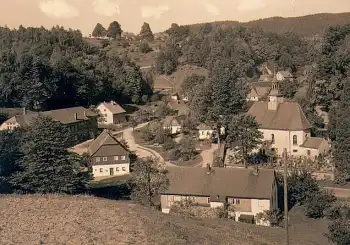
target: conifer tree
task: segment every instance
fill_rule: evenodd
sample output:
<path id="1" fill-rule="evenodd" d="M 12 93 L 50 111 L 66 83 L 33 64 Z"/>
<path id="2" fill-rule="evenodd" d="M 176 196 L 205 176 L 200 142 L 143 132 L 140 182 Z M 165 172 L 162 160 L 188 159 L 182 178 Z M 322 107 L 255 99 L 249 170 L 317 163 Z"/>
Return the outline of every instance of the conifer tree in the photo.
<path id="1" fill-rule="evenodd" d="M 148 41 L 152 41 L 154 40 L 154 36 L 151 29 L 149 24 L 145 22 L 144 23 L 141 28 L 140 35 L 141 39 L 144 40 Z"/>
<path id="2" fill-rule="evenodd" d="M 120 25 L 117 21 L 113 21 L 109 26 L 107 30 L 107 37 L 109 37 L 115 39 L 120 38 L 121 36 L 122 30 Z"/>
<path id="3" fill-rule="evenodd" d="M 94 29 L 92 33 L 92 36 L 95 37 L 103 37 L 105 36 L 107 31 L 106 30 L 100 23 L 97 23 L 97 24 Z"/>
<path id="4" fill-rule="evenodd" d="M 344 83 L 343 93 L 342 93 L 338 107 L 338 109 L 335 132 L 336 139 L 334 151 L 334 158 L 336 173 L 336 180 L 339 182 L 343 182 L 350 178 L 350 122 L 349 118 L 350 110 L 350 75 Z"/>
<path id="5" fill-rule="evenodd" d="M 67 150 L 66 146 L 70 136 L 67 129 L 59 123 L 54 121 L 50 118 L 46 117 L 37 117 L 32 123 L 23 135 L 22 152 L 23 156 L 18 162 L 20 170 L 14 174 L 11 181 L 14 187 L 19 190 L 26 193 L 65 193 L 72 194 L 82 192 L 86 189 L 88 184 L 91 179 L 91 173 L 86 171 L 82 157 Z"/>

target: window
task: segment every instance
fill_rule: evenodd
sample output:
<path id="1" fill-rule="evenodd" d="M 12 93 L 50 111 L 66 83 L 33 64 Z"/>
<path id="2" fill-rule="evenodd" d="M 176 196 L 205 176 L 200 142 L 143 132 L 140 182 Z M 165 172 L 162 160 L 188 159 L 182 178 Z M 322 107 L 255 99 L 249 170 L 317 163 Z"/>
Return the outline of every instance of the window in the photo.
<path id="1" fill-rule="evenodd" d="M 114 160 L 117 160 L 115 161 L 119 160 L 119 156 L 114 156 Z"/>
<path id="2" fill-rule="evenodd" d="M 274 134 L 271 134 L 271 143 L 274 144 L 275 142 L 275 138 Z"/>
<path id="3" fill-rule="evenodd" d="M 309 150 L 307 150 L 307 155 L 310 156 L 311 155 L 311 151 Z"/>
<path id="4" fill-rule="evenodd" d="M 100 168 L 100 172 L 102 173 L 103 172 L 103 168 Z"/>
<path id="5" fill-rule="evenodd" d="M 293 135 L 293 145 L 297 145 L 297 135 Z"/>
<path id="6" fill-rule="evenodd" d="M 275 152 L 275 148 L 271 148 L 271 151 L 274 152 Z"/>
<path id="7" fill-rule="evenodd" d="M 298 152 L 298 150 L 294 149 L 293 151 L 294 153 Z"/>
<path id="8" fill-rule="evenodd" d="M 119 167 L 116 167 L 116 171 L 119 171 Z"/>
<path id="9" fill-rule="evenodd" d="M 100 157 L 96 157 L 96 162 L 100 162 Z"/>
<path id="10" fill-rule="evenodd" d="M 107 157 L 103 157 L 103 161 L 107 161 Z"/>
<path id="11" fill-rule="evenodd" d="M 235 204 L 239 204 L 238 205 L 240 204 L 240 199 L 235 199 Z"/>
<path id="12" fill-rule="evenodd" d="M 125 160 L 127 158 L 125 156 L 121 156 L 121 160 Z"/>
<path id="13" fill-rule="evenodd" d="M 94 171 L 97 172 L 97 168 L 95 168 Z"/>
<path id="14" fill-rule="evenodd" d="M 210 203 L 210 197 L 207 198 L 207 203 Z"/>
<path id="15" fill-rule="evenodd" d="M 122 171 L 126 171 L 126 168 L 124 167 L 122 167 Z"/>
<path id="16" fill-rule="evenodd" d="M 104 112 L 106 112 L 106 109 L 104 109 Z"/>

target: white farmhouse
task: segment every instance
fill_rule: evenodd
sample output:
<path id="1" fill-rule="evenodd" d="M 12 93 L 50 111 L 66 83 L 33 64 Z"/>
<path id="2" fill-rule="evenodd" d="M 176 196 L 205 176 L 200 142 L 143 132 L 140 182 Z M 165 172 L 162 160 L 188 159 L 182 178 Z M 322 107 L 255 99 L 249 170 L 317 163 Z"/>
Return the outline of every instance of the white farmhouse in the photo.
<path id="1" fill-rule="evenodd" d="M 97 108 L 104 119 L 103 124 L 119 124 L 126 121 L 126 112 L 120 105 L 113 101 L 109 101 L 111 102 L 104 102 L 98 105 Z"/>

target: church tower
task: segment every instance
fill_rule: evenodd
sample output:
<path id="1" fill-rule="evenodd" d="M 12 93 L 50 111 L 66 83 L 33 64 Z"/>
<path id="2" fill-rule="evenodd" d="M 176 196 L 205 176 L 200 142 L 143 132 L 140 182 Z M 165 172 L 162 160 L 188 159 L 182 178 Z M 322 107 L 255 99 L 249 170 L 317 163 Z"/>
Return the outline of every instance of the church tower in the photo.
<path id="1" fill-rule="evenodd" d="M 277 110 L 278 106 L 279 103 L 283 102 L 283 96 L 280 94 L 279 89 L 279 82 L 276 77 L 276 71 L 274 71 L 274 77 L 272 83 L 272 87 L 270 92 L 269 95 L 268 110 Z"/>

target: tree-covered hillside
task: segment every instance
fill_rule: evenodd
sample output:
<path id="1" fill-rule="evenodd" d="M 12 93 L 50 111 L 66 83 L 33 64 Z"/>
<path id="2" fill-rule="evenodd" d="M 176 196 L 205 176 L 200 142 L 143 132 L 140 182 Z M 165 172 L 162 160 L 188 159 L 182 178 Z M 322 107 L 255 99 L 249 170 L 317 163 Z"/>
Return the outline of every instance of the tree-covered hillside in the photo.
<path id="1" fill-rule="evenodd" d="M 299 35 L 304 36 L 311 37 L 315 35 L 323 35 L 328 28 L 332 26 L 350 24 L 350 13 L 339 13 L 335 14 L 325 13 L 320 13 L 322 14 L 317 14 L 298 17 L 289 17 L 285 18 L 281 17 L 274 17 L 256 20 L 248 22 L 227 21 L 223 21 L 213 22 L 213 26 L 218 27 L 236 27 L 240 26 L 250 28 L 262 28 L 264 31 L 277 33 L 279 34 L 287 32 L 292 32 Z M 195 24 L 189 26 L 197 30 L 205 24 Z"/>
<path id="2" fill-rule="evenodd" d="M 17 31 L 4 27 L 0 27 L 0 106 L 12 107 L 23 106 L 31 109 L 42 110 L 53 109 L 79 105 L 88 106 L 104 100 L 112 99 L 118 101 L 140 103 L 143 95 L 151 95 L 151 89 L 144 79 L 138 67 L 126 58 L 108 54 L 104 51 L 90 45 L 84 40 L 80 31 L 66 30 L 60 27 L 55 27 L 50 30 L 42 28 L 25 28 L 21 26 Z"/>

